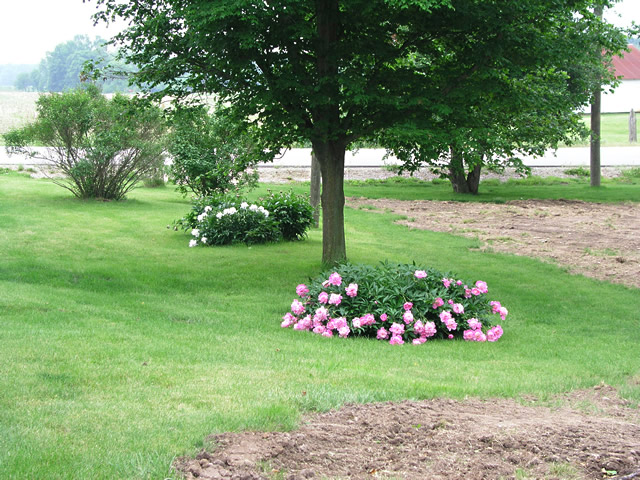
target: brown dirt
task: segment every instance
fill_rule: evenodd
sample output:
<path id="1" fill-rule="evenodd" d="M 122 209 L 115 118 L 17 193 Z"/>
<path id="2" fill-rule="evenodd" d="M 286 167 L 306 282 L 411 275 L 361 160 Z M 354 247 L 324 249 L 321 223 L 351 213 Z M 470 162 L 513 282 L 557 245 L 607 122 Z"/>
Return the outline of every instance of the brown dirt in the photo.
<path id="1" fill-rule="evenodd" d="M 179 458 L 174 463 L 175 470 L 189 479 L 277 480 L 328 479 L 406 479 L 410 480 L 517 479 L 640 479 L 640 409 L 629 406 L 611 386 L 599 385 L 592 389 L 572 392 L 543 403 L 534 398 L 484 400 L 469 398 L 462 401 L 440 398 L 431 400 L 344 406 L 338 410 L 309 416 L 303 420 L 299 429 L 291 432 L 247 432 L 212 435 L 208 440 L 212 447 L 193 458 Z M 531 256 L 555 262 L 577 273 L 640 288 L 640 206 L 632 204 L 605 205 L 573 201 L 516 201 L 501 205 L 450 202 L 349 199 L 348 205 L 355 208 L 375 207 L 374 212 L 392 211 L 408 218 L 400 222 L 412 227 L 446 232 L 479 238 L 487 249 Z"/>
<path id="2" fill-rule="evenodd" d="M 640 471 L 640 410 L 629 407 L 610 386 L 600 385 L 590 390 L 563 395 L 544 407 L 533 399 L 518 401 L 503 399 L 457 401 L 446 399 L 346 406 L 341 409 L 308 417 L 298 430 L 290 432 L 245 432 L 214 435 L 208 439 L 216 447 L 209 451 L 203 450 L 195 459 L 179 458 L 173 467 L 189 479 L 234 479 L 239 480 L 276 479 L 430 479 L 590 479 L 617 478 Z"/>
<path id="3" fill-rule="evenodd" d="M 378 199 L 349 198 L 347 205 L 356 208 L 374 208 L 373 212 L 389 211 L 408 217 L 398 222 L 410 227 L 451 233 L 480 239 L 484 249 L 534 257 L 557 263 L 573 272 L 612 282 L 640 288 L 640 207 L 637 203 L 603 204 L 563 200 L 530 200 L 512 201 L 504 204 L 473 203 L 426 201 L 406 201 Z"/>

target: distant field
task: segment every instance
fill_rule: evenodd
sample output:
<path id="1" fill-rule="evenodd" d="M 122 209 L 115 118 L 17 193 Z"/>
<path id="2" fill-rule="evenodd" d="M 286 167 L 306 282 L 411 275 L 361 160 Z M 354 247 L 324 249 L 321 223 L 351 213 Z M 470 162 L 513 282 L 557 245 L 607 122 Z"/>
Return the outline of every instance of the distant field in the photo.
<path id="1" fill-rule="evenodd" d="M 36 112 L 35 103 L 40 93 L 30 92 L 0 91 L 0 145 L 3 144 L 2 134 L 12 128 L 20 126 L 24 124 L 35 117 Z M 628 138 L 628 114 L 604 114 L 602 117 L 602 146 L 624 146 L 629 145 Z M 587 126 L 590 124 L 589 115 L 584 115 L 584 120 Z M 580 146 L 588 145 L 588 141 L 575 145 Z"/>
<path id="2" fill-rule="evenodd" d="M 16 92 L 0 91 L 0 135 L 12 128 L 21 126 L 34 118 L 36 114 L 36 110 L 35 103 L 39 94 L 34 92 Z"/>

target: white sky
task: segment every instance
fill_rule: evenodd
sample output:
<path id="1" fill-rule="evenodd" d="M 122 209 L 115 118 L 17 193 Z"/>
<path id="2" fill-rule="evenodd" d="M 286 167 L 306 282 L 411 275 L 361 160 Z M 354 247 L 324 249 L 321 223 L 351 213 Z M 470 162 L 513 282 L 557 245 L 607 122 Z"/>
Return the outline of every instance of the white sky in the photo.
<path id="1" fill-rule="evenodd" d="M 44 57 L 45 53 L 54 49 L 56 45 L 72 39 L 77 34 L 87 34 L 92 38 L 96 36 L 108 38 L 122 28 L 122 23 L 108 29 L 102 23 L 94 28 L 91 16 L 96 10 L 95 0 L 84 3 L 80 0 L 0 0 L 0 64 L 37 64 Z M 615 25 L 626 26 L 633 21 L 640 24 L 640 0 L 622 0 L 613 11 L 607 12 L 606 18 Z M 620 14 L 621 18 L 617 17 L 615 13 Z"/>

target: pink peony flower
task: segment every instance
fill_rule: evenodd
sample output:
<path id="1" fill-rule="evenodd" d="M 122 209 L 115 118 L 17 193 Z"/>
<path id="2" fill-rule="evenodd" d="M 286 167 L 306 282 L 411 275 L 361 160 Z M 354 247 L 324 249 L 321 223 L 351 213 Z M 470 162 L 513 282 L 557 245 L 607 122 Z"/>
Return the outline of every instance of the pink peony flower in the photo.
<path id="1" fill-rule="evenodd" d="M 424 325 L 424 333 L 423 333 L 425 337 L 431 337 L 435 335 L 437 331 L 436 326 L 434 322 L 425 322 Z"/>
<path id="2" fill-rule="evenodd" d="M 299 315 L 303 314 L 305 311 L 305 306 L 301 302 L 296 299 L 292 302 L 291 306 L 291 310 L 294 314 Z"/>
<path id="3" fill-rule="evenodd" d="M 406 310 L 403 315 L 403 319 L 406 324 L 409 324 L 413 322 L 414 318 L 414 317 L 411 311 L 410 310 Z"/>
<path id="4" fill-rule="evenodd" d="M 362 326 L 372 325 L 376 323 L 374 315 L 367 313 L 362 317 L 360 318 Z"/>
<path id="5" fill-rule="evenodd" d="M 480 296 L 482 292 L 477 288 L 475 287 L 471 289 L 471 295 L 476 296 Z"/>
<path id="6" fill-rule="evenodd" d="M 422 337 L 418 338 L 413 339 L 412 343 L 415 345 L 419 345 L 424 343 L 426 342 L 426 338 Z"/>
<path id="7" fill-rule="evenodd" d="M 386 315 L 388 314 L 384 313 L 380 315 L 380 320 L 383 322 L 387 321 L 388 316 Z"/>
<path id="8" fill-rule="evenodd" d="M 471 298 L 472 294 L 472 290 L 468 288 L 465 288 L 465 292 L 464 297 L 467 298 Z"/>
<path id="9" fill-rule="evenodd" d="M 501 326 L 497 325 L 488 330 L 487 335 L 487 340 L 491 342 L 494 342 L 498 340 L 503 334 L 503 330 Z"/>
<path id="10" fill-rule="evenodd" d="M 298 296 L 303 297 L 304 297 L 308 294 L 309 290 L 305 284 L 299 284 L 296 288 L 296 292 Z"/>
<path id="11" fill-rule="evenodd" d="M 498 311 L 499 314 L 503 322 L 508 314 L 508 310 L 504 307 L 500 307 Z"/>
<path id="12" fill-rule="evenodd" d="M 340 318 L 333 319 L 333 324 L 335 329 L 339 330 L 339 329 L 347 326 L 347 322 L 345 318 L 343 317 L 338 317 Z"/>
<path id="13" fill-rule="evenodd" d="M 420 279 L 428 277 L 426 271 L 422 270 L 416 270 L 414 274 L 415 278 Z"/>
<path id="14" fill-rule="evenodd" d="M 448 339 L 454 339 L 454 335 L 450 334 L 448 335 Z"/>
<path id="15" fill-rule="evenodd" d="M 329 313 L 326 307 L 321 307 L 316 310 L 316 311 L 314 315 L 314 321 L 323 321 L 327 319 Z"/>
<path id="16" fill-rule="evenodd" d="M 342 279 L 340 275 L 336 272 L 333 272 L 329 277 L 328 281 L 330 285 L 338 286 L 342 284 Z"/>
<path id="17" fill-rule="evenodd" d="M 325 304 L 328 302 L 329 298 L 329 296 L 327 292 L 321 292 L 318 296 L 318 302 L 324 304 Z"/>
<path id="18" fill-rule="evenodd" d="M 350 331 L 349 327 L 345 325 L 345 326 L 342 327 L 338 329 L 339 336 L 342 338 L 347 338 L 350 332 Z"/>
<path id="19" fill-rule="evenodd" d="M 461 280 L 457 280 L 459 281 L 456 281 L 456 285 L 460 286 L 460 284 L 461 286 L 463 282 Z M 466 286 L 465 287 L 466 289 Z"/>
<path id="20" fill-rule="evenodd" d="M 383 327 L 377 331 L 377 333 L 376 338 L 380 340 L 383 339 L 387 339 L 389 335 L 389 332 Z"/>
<path id="21" fill-rule="evenodd" d="M 481 281 L 480 280 L 475 283 L 475 287 L 483 294 L 488 293 L 488 287 L 486 283 L 487 282 Z"/>
<path id="22" fill-rule="evenodd" d="M 451 283 L 451 280 L 443 277 L 442 282 L 445 287 L 445 288 L 449 288 Z"/>
<path id="23" fill-rule="evenodd" d="M 329 329 L 326 329 L 322 334 L 322 336 L 327 337 L 332 337 L 333 335 L 333 331 Z"/>
<path id="24" fill-rule="evenodd" d="M 501 305 L 499 301 L 491 301 L 490 304 L 492 308 L 492 313 L 498 313 L 500 308 L 501 308 Z"/>
<path id="25" fill-rule="evenodd" d="M 450 331 L 454 330 L 457 328 L 457 324 L 455 320 L 453 318 L 450 312 L 446 311 L 444 311 L 440 313 L 440 317 L 441 321 L 445 324 L 446 328 Z"/>
<path id="26" fill-rule="evenodd" d="M 461 304 L 457 303 L 453 305 L 453 311 L 457 314 L 463 314 L 464 312 L 464 306 Z"/>
<path id="27" fill-rule="evenodd" d="M 482 324 L 481 323 L 478 319 L 474 318 L 472 318 L 467 321 L 468 325 L 471 330 L 478 330 L 482 328 Z"/>
<path id="28" fill-rule="evenodd" d="M 481 342 L 485 342 L 487 340 L 487 336 L 480 330 L 476 330 L 475 332 L 474 330 L 475 341 Z"/>
<path id="29" fill-rule="evenodd" d="M 404 325 L 397 323 L 393 323 L 389 329 L 390 332 L 395 335 L 401 335 L 404 333 L 405 329 Z"/>
<path id="30" fill-rule="evenodd" d="M 447 302 L 448 304 L 453 306 L 454 302 L 452 299 L 449 299 Z"/>
<path id="31" fill-rule="evenodd" d="M 340 304 L 342 300 L 342 296 L 339 294 L 332 293 L 330 296 L 328 303 L 331 305 L 336 305 L 336 306 Z"/>
<path id="32" fill-rule="evenodd" d="M 313 327 L 313 323 L 310 315 L 308 315 L 306 316 L 297 323 L 299 323 L 307 330 L 311 329 Z"/>
<path id="33" fill-rule="evenodd" d="M 465 330 L 463 333 L 463 339 L 466 341 L 474 341 L 475 339 L 475 334 L 474 330 Z"/>
<path id="34" fill-rule="evenodd" d="M 411 302 L 405 302 L 403 306 L 404 310 L 407 311 L 411 310 L 413 306 L 413 303 Z"/>
<path id="35" fill-rule="evenodd" d="M 444 302 L 442 298 L 438 297 L 439 298 L 436 298 L 432 305 L 432 308 L 435 309 L 439 308 L 439 307 L 444 305 Z"/>
<path id="36" fill-rule="evenodd" d="M 357 296 L 358 289 L 358 285 L 356 284 L 350 284 L 346 287 L 345 292 L 346 290 L 346 295 L 353 298 Z"/>
<path id="37" fill-rule="evenodd" d="M 283 328 L 287 328 L 294 324 L 297 320 L 291 313 L 287 313 L 282 317 L 283 319 L 281 326 Z"/>
<path id="38" fill-rule="evenodd" d="M 399 335 L 393 335 L 390 340 L 389 343 L 392 345 L 400 345 L 404 344 L 404 342 L 401 336 Z"/>
<path id="39" fill-rule="evenodd" d="M 317 334 L 322 334 L 326 331 L 326 327 L 322 325 L 318 325 L 314 327 L 312 331 Z"/>
<path id="40" fill-rule="evenodd" d="M 417 320 L 413 326 L 414 332 L 419 335 L 422 335 L 424 332 L 424 327 L 423 323 L 419 320 Z"/>
<path id="41" fill-rule="evenodd" d="M 357 317 L 352 319 L 352 324 L 353 328 L 360 328 L 362 324 L 360 318 Z"/>

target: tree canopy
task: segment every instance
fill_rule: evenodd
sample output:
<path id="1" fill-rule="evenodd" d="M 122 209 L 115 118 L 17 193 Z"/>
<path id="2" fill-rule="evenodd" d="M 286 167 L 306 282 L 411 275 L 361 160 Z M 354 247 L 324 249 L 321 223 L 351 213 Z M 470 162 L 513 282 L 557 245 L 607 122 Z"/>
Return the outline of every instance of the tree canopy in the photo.
<path id="1" fill-rule="evenodd" d="M 322 173 L 323 261 L 330 264 L 346 259 L 343 209 L 344 152 L 352 142 L 394 130 L 405 132 L 405 146 L 426 133 L 431 137 L 419 146 L 430 149 L 433 141 L 443 143 L 450 127 L 455 138 L 462 138 L 466 127 L 452 121 L 452 113 L 460 109 L 472 110 L 473 127 L 489 122 L 505 124 L 505 109 L 492 107 L 507 85 L 518 91 L 509 79 L 513 75 L 524 89 L 530 75 L 545 75 L 555 81 L 570 82 L 571 57 L 578 49 L 562 52 L 567 44 L 557 40 L 568 31 L 578 36 L 587 34 L 587 25 L 598 25 L 598 34 L 590 37 L 605 50 L 616 43 L 616 31 L 601 25 L 591 12 L 595 4 L 611 4 L 609 0 L 529 0 L 525 3 L 508 0 L 177 0 L 96 0 L 100 9 L 96 19 L 107 21 L 118 16 L 129 21 L 130 27 L 114 38 L 114 43 L 128 47 L 120 55 L 141 68 L 133 79 L 147 88 L 160 87 L 159 95 L 170 95 L 178 99 L 199 93 L 214 93 L 261 129 L 264 146 L 274 150 L 304 139 L 311 142 Z"/>

